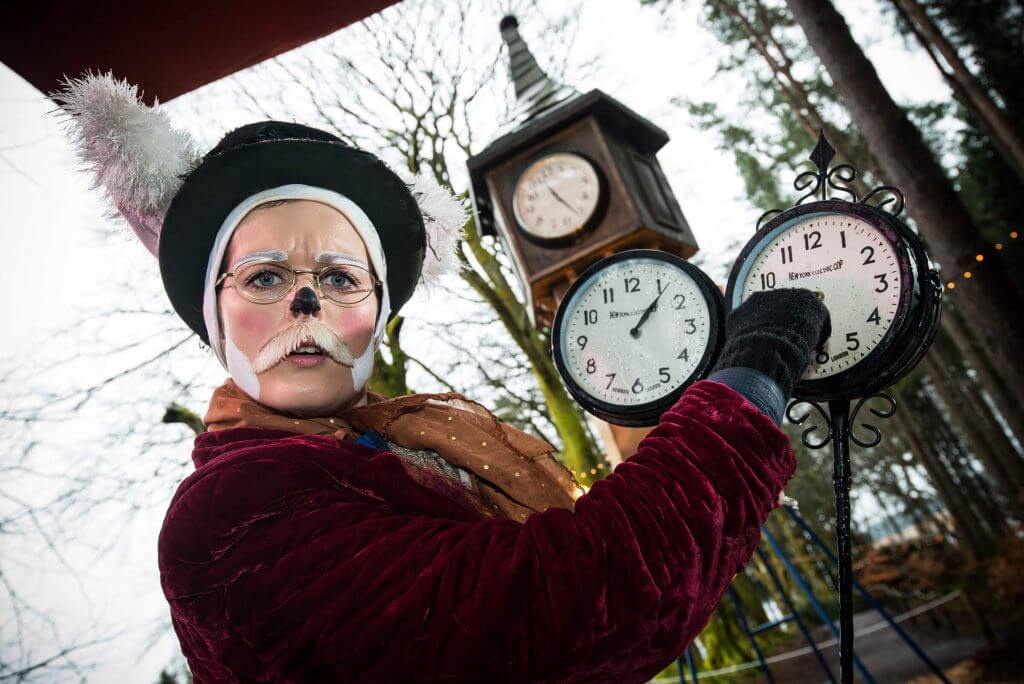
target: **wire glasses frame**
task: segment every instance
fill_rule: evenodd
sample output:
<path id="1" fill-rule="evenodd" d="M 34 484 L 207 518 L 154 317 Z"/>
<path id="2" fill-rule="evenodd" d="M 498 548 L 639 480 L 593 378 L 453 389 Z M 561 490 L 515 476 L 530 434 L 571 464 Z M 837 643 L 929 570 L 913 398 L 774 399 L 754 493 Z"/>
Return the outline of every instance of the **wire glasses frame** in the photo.
<path id="1" fill-rule="evenodd" d="M 241 296 L 252 302 L 260 304 L 270 304 L 281 300 L 294 290 L 300 274 L 312 274 L 314 288 L 321 299 L 325 298 L 344 306 L 353 306 L 363 301 L 374 291 L 382 287 L 384 283 L 366 269 L 355 265 L 329 265 L 317 270 L 295 269 L 279 262 L 254 262 L 235 271 L 223 273 L 216 281 L 215 288 L 220 286 L 229 278 L 234 279 L 234 286 Z M 324 278 L 339 275 L 354 283 L 369 282 L 373 285 L 367 288 L 339 287 L 333 284 L 324 285 Z M 281 278 L 281 282 L 263 286 L 252 285 L 256 277 L 265 273 Z M 350 272 L 354 270 L 359 274 L 354 281 Z M 239 278 L 243 281 L 239 288 Z"/>

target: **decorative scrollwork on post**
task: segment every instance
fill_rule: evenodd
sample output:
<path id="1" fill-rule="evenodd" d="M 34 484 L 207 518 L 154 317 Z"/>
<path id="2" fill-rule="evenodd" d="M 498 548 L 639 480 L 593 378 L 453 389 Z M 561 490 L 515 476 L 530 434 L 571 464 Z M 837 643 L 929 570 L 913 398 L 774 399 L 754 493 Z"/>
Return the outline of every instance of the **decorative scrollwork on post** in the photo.
<path id="1" fill-rule="evenodd" d="M 852 202 L 857 202 L 857 196 L 855 191 L 848 185 L 853 182 L 857 175 L 856 169 L 848 164 L 841 164 L 828 171 L 827 176 L 827 180 L 828 186 L 834 189 L 849 194 Z"/>
<path id="2" fill-rule="evenodd" d="M 857 170 L 849 164 L 841 164 L 832 168 L 828 167 L 836 155 L 836 151 L 826 139 L 823 130 L 819 129 L 819 137 L 816 145 L 809 158 L 817 167 L 815 171 L 805 171 L 798 174 L 792 186 L 801 194 L 795 205 L 799 205 L 808 200 L 840 199 L 830 195 L 829 189 L 845 193 L 850 196 L 849 201 L 885 210 L 894 216 L 898 216 L 904 211 L 905 203 L 904 195 L 898 188 L 886 185 L 878 186 L 859 199 L 852 185 L 858 174 Z M 774 209 L 762 215 L 757 224 L 758 229 L 768 215 L 779 212 Z M 890 195 L 878 203 L 870 202 L 884 194 Z M 891 209 L 885 205 L 894 203 Z"/>
<path id="3" fill-rule="evenodd" d="M 818 403 L 813 401 L 796 400 L 790 403 L 786 411 L 786 417 L 792 423 L 798 425 L 802 423 L 811 415 L 810 411 L 799 417 L 795 417 L 792 413 L 793 408 L 800 404 L 807 404 L 815 408 L 823 418 L 827 427 L 827 432 L 820 442 L 815 443 L 809 442 L 809 435 L 819 427 L 815 424 L 813 424 L 801 433 L 801 442 L 808 448 L 814 450 L 823 448 L 829 441 L 832 435 L 832 422 L 829 416 L 826 412 Z"/>
<path id="4" fill-rule="evenodd" d="M 818 172 L 810 171 L 806 171 L 799 174 L 794 182 L 794 187 L 799 193 L 809 188 L 811 188 L 794 203 L 797 205 L 801 204 L 806 200 L 814 197 L 822 186 L 822 177 Z"/>
<path id="5" fill-rule="evenodd" d="M 873 435 L 872 441 L 863 441 L 857 437 L 855 430 L 856 421 L 856 417 L 862 406 L 867 400 L 874 398 L 880 398 L 885 400 L 889 406 L 884 412 L 872 407 L 868 407 L 872 414 L 880 418 L 888 418 L 895 414 L 896 403 L 893 397 L 889 394 L 885 392 L 877 392 L 859 400 L 851 413 L 849 423 L 851 427 L 849 434 L 851 439 L 857 444 L 863 448 L 870 448 L 879 444 L 881 440 L 881 433 L 876 427 L 867 423 L 860 423 L 860 425 L 870 431 Z"/>
<path id="6" fill-rule="evenodd" d="M 895 187 L 886 185 L 882 185 L 873 189 L 859 201 L 859 203 L 885 210 L 894 216 L 898 216 L 903 212 L 905 205 L 905 197 L 901 190 Z M 888 193 L 891 195 L 877 204 L 872 205 L 869 201 L 877 195 L 881 195 L 883 193 Z M 885 208 L 885 204 L 895 201 L 895 205 L 891 210 Z"/>
<path id="7" fill-rule="evenodd" d="M 784 210 L 775 208 L 777 209 L 770 209 L 766 211 L 757 219 L 755 231 L 759 231 L 764 222 L 770 218 L 783 212 Z"/>

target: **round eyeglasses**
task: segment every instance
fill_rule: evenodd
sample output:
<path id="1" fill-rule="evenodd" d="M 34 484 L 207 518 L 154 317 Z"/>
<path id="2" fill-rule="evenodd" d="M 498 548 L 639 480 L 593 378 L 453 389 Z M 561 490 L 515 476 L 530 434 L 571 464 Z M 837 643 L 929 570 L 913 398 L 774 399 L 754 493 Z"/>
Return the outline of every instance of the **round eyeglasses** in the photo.
<path id="1" fill-rule="evenodd" d="M 366 269 L 352 264 L 329 265 L 319 270 L 294 269 L 284 264 L 255 262 L 246 265 L 235 271 L 221 274 L 214 286 L 221 286 L 228 277 L 233 278 L 235 287 L 242 296 L 256 303 L 267 304 L 278 301 L 290 293 L 295 286 L 299 274 L 307 273 L 313 275 L 313 284 L 319 296 L 346 306 L 355 305 L 367 298 L 375 289 L 384 284 Z"/>

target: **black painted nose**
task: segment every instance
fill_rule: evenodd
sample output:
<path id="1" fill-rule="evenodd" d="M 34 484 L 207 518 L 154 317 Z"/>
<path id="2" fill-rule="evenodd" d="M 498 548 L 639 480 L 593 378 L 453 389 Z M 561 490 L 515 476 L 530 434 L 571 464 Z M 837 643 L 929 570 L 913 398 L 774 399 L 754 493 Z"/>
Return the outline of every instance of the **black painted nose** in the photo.
<path id="1" fill-rule="evenodd" d="M 297 293 L 290 307 L 291 311 L 295 314 L 303 314 L 312 315 L 321 310 L 321 306 L 314 290 L 309 287 L 302 287 Z"/>

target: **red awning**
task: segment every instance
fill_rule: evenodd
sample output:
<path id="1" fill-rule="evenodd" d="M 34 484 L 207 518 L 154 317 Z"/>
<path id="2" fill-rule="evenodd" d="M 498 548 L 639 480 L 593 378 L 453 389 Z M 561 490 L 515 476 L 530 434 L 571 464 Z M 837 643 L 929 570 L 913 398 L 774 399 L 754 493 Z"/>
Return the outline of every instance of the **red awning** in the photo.
<path id="1" fill-rule="evenodd" d="M 44 93 L 56 91 L 63 76 L 78 76 L 87 70 L 108 72 L 139 86 L 150 105 L 157 96 L 162 102 L 333 32 L 393 4 L 397 0 L 291 0 L 286 3 L 279 0 L 203 0 L 118 2 L 114 0 L 83 2 L 33 0 L 15 0 L 0 14 L 0 60 Z"/>

